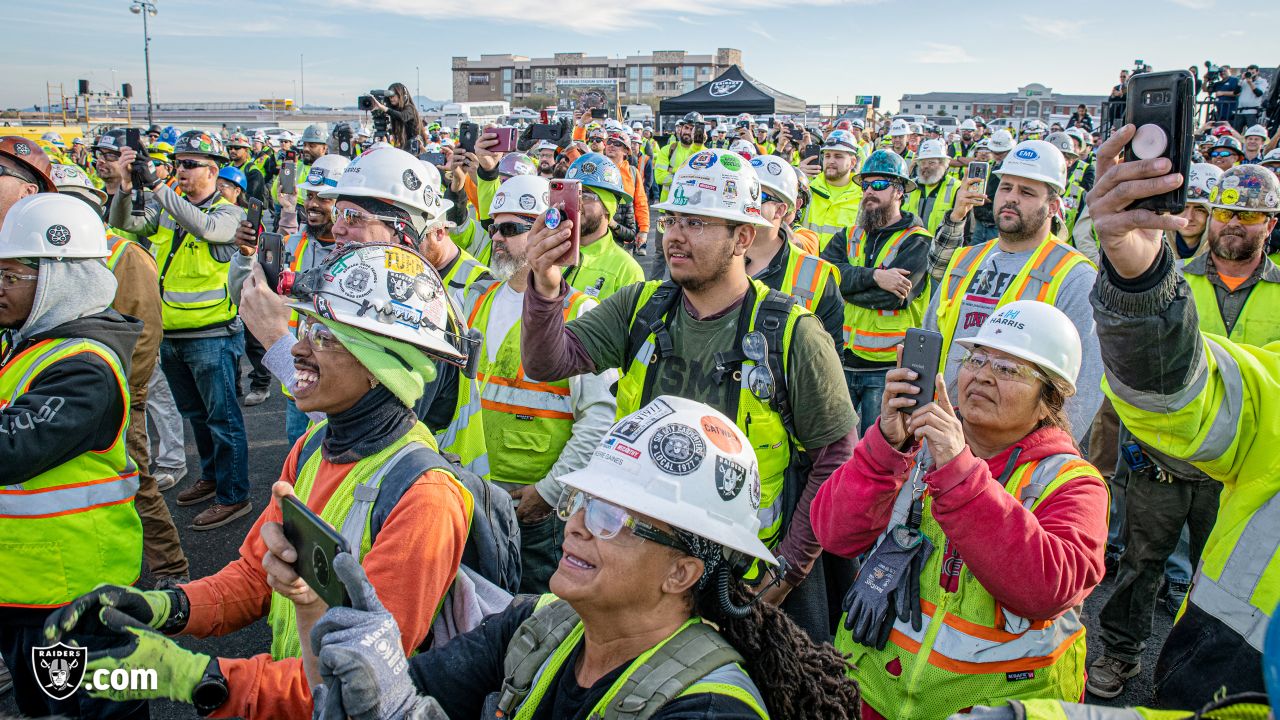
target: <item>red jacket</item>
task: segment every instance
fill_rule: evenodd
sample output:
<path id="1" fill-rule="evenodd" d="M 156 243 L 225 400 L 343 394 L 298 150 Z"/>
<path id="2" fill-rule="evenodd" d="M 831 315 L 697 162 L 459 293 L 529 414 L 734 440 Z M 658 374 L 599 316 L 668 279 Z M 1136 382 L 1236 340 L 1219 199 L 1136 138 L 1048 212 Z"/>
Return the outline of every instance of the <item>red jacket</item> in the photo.
<path id="1" fill-rule="evenodd" d="M 1014 447 L 1023 447 L 1019 464 L 1061 453 L 1078 454 L 1070 435 L 1058 428 L 1041 428 L 999 454 L 983 462 L 967 447 L 950 462 L 926 475 L 927 491 L 933 496 L 932 513 L 953 548 L 985 589 L 1001 604 L 1027 619 L 1052 619 L 1081 602 L 1102 579 L 1108 520 L 1108 490 L 1099 478 L 1083 477 L 1069 481 L 1040 502 L 1033 514 L 997 482 Z M 876 422 L 856 448 L 853 457 L 828 479 L 812 502 L 811 518 L 818 539 L 826 550 L 847 558 L 866 552 L 888 525 L 894 500 L 909 471 L 914 453 L 903 453 L 888 445 Z"/>

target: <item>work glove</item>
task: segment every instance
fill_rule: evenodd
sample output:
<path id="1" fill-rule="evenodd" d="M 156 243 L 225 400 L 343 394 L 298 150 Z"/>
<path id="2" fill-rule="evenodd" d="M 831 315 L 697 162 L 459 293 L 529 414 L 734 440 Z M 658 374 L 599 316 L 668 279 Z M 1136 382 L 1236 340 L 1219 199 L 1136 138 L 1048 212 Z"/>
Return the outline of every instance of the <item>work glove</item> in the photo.
<path id="1" fill-rule="evenodd" d="M 897 603 L 893 594 L 909 589 L 905 579 L 910 572 L 914 557 L 919 552 L 924 536 L 918 532 L 899 527 L 887 535 L 864 562 L 842 605 L 846 614 L 843 626 L 852 633 L 853 641 L 880 650 L 884 649 L 895 619 L 894 609 Z"/>
<path id="2" fill-rule="evenodd" d="M 895 613 L 898 620 L 904 622 L 910 621 L 913 630 L 919 631 L 922 626 L 922 619 L 920 599 L 920 580 L 923 569 L 934 549 L 929 539 L 918 531 L 914 531 L 919 535 L 919 546 L 912 558 L 902 582 L 895 594 Z M 900 526 L 894 533 L 907 533 L 912 532 Z M 903 539 L 900 543 L 910 544 L 910 540 Z"/>
<path id="3" fill-rule="evenodd" d="M 164 628 L 170 632 L 178 632 L 182 627 L 167 627 L 174 611 L 176 591 L 144 591 L 128 586 L 102 584 L 50 614 L 46 620 L 43 631 L 45 640 L 56 644 L 64 635 L 77 631 L 93 634 L 101 630 L 100 611 L 105 608 L 112 608 L 140 624 L 157 630 Z M 185 618 L 180 624 L 185 628 Z"/>
<path id="4" fill-rule="evenodd" d="M 149 670 L 155 672 L 156 682 L 154 688 L 117 690 L 109 688 L 89 688 L 92 696 L 120 702 L 142 700 L 165 699 L 192 704 L 192 693 L 214 660 L 209 656 L 184 649 L 173 640 L 156 632 L 130 615 L 113 607 L 102 607 L 98 615 L 106 633 L 120 637 L 120 644 L 105 650 L 89 650 L 85 676 L 91 679 L 97 670 Z"/>
<path id="5" fill-rule="evenodd" d="M 159 178 L 156 176 L 153 164 L 145 155 L 140 154 L 134 161 L 131 168 L 133 176 L 134 182 L 138 183 L 149 189 L 154 189 L 160 182 Z"/>
<path id="6" fill-rule="evenodd" d="M 334 571 L 346 588 L 352 603 L 351 607 L 331 607 L 313 628 L 310 637 L 323 684 L 313 689 L 314 717 L 329 720 L 379 720 L 397 718 L 421 719 L 435 717 L 429 711 L 436 703 L 428 697 L 420 697 L 409 675 L 409 665 L 402 649 L 401 635 L 393 617 L 383 606 L 358 561 L 350 553 L 339 553 L 333 563 Z"/>

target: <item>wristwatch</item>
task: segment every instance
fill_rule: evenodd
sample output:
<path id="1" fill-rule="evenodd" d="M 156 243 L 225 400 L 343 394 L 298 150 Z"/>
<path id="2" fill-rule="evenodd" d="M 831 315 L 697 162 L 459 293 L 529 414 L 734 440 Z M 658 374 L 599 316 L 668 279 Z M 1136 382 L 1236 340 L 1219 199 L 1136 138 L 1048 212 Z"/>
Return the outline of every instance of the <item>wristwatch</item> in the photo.
<path id="1" fill-rule="evenodd" d="M 208 715 L 223 705 L 229 697 L 229 691 L 226 679 L 221 673 L 217 658 L 213 658 L 201 679 L 192 691 L 192 704 L 199 715 L 203 717 Z"/>

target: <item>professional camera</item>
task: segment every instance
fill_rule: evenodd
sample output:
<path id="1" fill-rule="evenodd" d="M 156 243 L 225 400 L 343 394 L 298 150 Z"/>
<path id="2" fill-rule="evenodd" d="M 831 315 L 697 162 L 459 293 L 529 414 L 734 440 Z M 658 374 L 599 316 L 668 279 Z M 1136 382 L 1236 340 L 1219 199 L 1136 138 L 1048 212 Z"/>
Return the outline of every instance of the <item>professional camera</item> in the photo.
<path id="1" fill-rule="evenodd" d="M 1210 61 L 1208 60 L 1203 62 L 1206 69 L 1204 81 L 1205 85 L 1218 82 L 1221 78 L 1221 68 Z"/>
<path id="2" fill-rule="evenodd" d="M 388 96 L 388 92 L 384 89 L 372 89 L 368 95 L 359 96 L 358 101 L 358 109 L 378 113 L 375 109 L 374 99 L 386 106 Z"/>

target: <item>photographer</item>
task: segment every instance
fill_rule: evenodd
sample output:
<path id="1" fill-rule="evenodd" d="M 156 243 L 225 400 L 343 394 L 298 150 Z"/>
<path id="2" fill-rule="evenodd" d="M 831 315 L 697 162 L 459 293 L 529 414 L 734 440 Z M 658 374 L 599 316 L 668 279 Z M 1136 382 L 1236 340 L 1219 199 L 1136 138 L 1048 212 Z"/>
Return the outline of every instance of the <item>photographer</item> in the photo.
<path id="1" fill-rule="evenodd" d="M 1230 67 L 1224 64 L 1220 68 L 1221 77 L 1212 87 L 1212 93 L 1216 102 L 1216 120 L 1231 122 L 1236 111 L 1238 99 L 1241 93 L 1240 79 L 1234 76 Z"/>
<path id="2" fill-rule="evenodd" d="M 390 131 L 389 142 L 394 146 L 416 154 L 421 150 L 414 146 L 415 141 L 425 145 L 429 140 L 413 99 L 404 83 L 393 83 L 388 89 L 385 95 L 371 93 L 374 113 L 386 113 L 390 118 Z M 385 96 L 386 104 L 381 101 Z"/>
<path id="3" fill-rule="evenodd" d="M 1250 65 L 1244 71 L 1239 82 L 1238 105 L 1235 115 L 1232 119 L 1232 125 L 1239 132 L 1243 132 L 1247 128 L 1261 122 L 1262 118 L 1262 104 L 1270 90 L 1269 82 L 1260 73 L 1257 65 Z"/>

